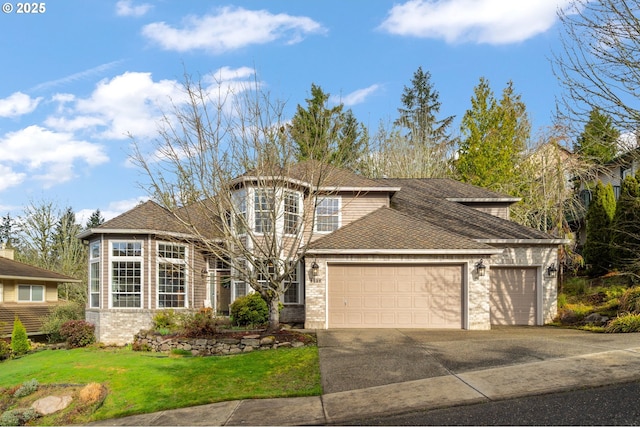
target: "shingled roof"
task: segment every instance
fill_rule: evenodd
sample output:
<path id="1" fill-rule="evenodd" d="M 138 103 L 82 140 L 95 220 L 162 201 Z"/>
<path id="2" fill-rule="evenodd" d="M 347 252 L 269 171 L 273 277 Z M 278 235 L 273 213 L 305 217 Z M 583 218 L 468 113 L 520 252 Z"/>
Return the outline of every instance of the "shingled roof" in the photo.
<path id="1" fill-rule="evenodd" d="M 16 315 L 20 320 L 28 334 L 41 333 L 43 320 L 48 316 L 55 305 L 49 304 L 31 304 L 27 303 L 13 304 L 6 303 L 1 305 L 0 316 L 0 337 L 12 334 L 13 325 Z"/>
<path id="2" fill-rule="evenodd" d="M 423 220 L 405 214 L 387 207 L 383 207 L 309 244 L 308 249 L 327 250 L 401 250 L 432 251 L 436 252 L 455 251 L 491 253 L 495 252 L 495 248 L 449 231 Z"/>
<path id="3" fill-rule="evenodd" d="M 0 279 L 28 279 L 61 283 L 74 282 L 80 282 L 82 281 L 71 277 L 48 270 L 37 267 L 3 257 L 0 257 Z"/>
<path id="4" fill-rule="evenodd" d="M 384 178 L 375 180 L 388 186 L 397 187 L 405 187 L 409 186 L 413 189 L 420 192 L 425 196 L 448 200 L 463 201 L 500 201 L 515 202 L 521 199 L 496 192 L 480 187 L 468 184 L 448 178 L 416 178 L 394 179 Z"/>
<path id="5" fill-rule="evenodd" d="M 401 190 L 395 193 L 391 199 L 391 207 L 407 214 L 443 228 L 451 232 L 476 240 L 553 240 L 553 237 L 543 232 L 519 224 L 472 208 L 459 203 L 436 197 L 425 195 L 423 180 L 386 180 L 392 185 L 401 186 Z"/>

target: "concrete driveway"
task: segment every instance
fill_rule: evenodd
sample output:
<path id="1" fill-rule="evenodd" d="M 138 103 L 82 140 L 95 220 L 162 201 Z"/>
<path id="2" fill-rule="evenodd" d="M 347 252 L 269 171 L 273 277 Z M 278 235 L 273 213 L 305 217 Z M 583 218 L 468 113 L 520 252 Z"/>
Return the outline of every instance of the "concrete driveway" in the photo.
<path id="1" fill-rule="evenodd" d="M 507 366 L 603 352 L 640 346 L 640 334 L 601 334 L 550 327 L 496 327 L 489 331 L 398 329 L 317 330 L 322 383 L 325 394 L 371 387 Z"/>

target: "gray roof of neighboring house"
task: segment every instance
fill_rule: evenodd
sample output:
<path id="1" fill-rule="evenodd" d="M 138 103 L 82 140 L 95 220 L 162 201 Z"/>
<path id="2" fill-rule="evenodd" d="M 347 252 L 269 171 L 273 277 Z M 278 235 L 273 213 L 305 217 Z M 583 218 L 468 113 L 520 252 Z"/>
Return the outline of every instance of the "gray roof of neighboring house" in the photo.
<path id="1" fill-rule="evenodd" d="M 27 279 L 60 283 L 73 282 L 82 282 L 80 280 L 55 272 L 13 260 L 4 257 L 0 257 L 0 279 Z"/>
<path id="2" fill-rule="evenodd" d="M 309 244 L 308 249 L 339 250 L 357 249 L 362 250 L 411 250 L 426 251 L 430 250 L 447 251 L 463 250 L 467 251 L 484 251 L 489 254 L 494 249 L 488 245 L 480 243 L 456 233 L 451 232 L 421 219 L 416 218 L 390 208 L 383 207 Z"/>

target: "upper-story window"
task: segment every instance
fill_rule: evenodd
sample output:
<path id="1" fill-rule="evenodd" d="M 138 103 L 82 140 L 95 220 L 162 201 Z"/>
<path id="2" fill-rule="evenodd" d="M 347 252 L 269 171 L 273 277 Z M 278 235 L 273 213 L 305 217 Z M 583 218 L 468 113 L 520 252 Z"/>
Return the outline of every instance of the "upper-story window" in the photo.
<path id="1" fill-rule="evenodd" d="M 241 189 L 233 193 L 232 198 L 234 206 L 234 221 L 235 232 L 240 235 L 245 234 L 247 225 L 247 194 L 245 189 Z"/>
<path id="2" fill-rule="evenodd" d="M 273 229 L 273 220 L 275 216 L 275 208 L 274 191 L 269 189 L 255 189 L 254 204 L 255 230 L 256 233 L 270 233 Z"/>
<path id="3" fill-rule="evenodd" d="M 142 299 L 142 243 L 135 241 L 133 242 L 111 242 L 111 303 L 113 308 L 140 308 Z"/>
<path id="4" fill-rule="evenodd" d="M 186 307 L 186 289 L 187 285 L 186 276 L 186 246 L 166 243 L 158 243 L 158 286 L 157 290 L 158 294 L 158 308 L 181 308 Z"/>
<path id="5" fill-rule="evenodd" d="M 287 234 L 293 235 L 298 233 L 300 225 L 300 199 L 298 193 L 291 191 L 285 191 L 284 196 L 284 233 Z"/>
<path id="6" fill-rule="evenodd" d="M 341 201 L 340 197 L 326 197 L 319 200 L 316 206 L 315 215 L 315 231 L 320 232 L 331 232 L 337 230 L 340 226 L 340 207 Z"/>

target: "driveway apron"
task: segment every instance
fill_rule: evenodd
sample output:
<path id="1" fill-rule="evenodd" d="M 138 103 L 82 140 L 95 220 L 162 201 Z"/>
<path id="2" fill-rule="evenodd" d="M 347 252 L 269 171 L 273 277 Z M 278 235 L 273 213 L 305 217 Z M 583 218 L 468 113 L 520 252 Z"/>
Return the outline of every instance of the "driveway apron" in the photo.
<path id="1" fill-rule="evenodd" d="M 640 334 L 598 334 L 582 331 L 545 327 L 496 327 L 488 331 L 405 329 L 352 329 L 318 330 L 318 345 L 323 392 L 325 394 L 443 376 L 519 364 L 537 362 L 640 346 Z"/>

